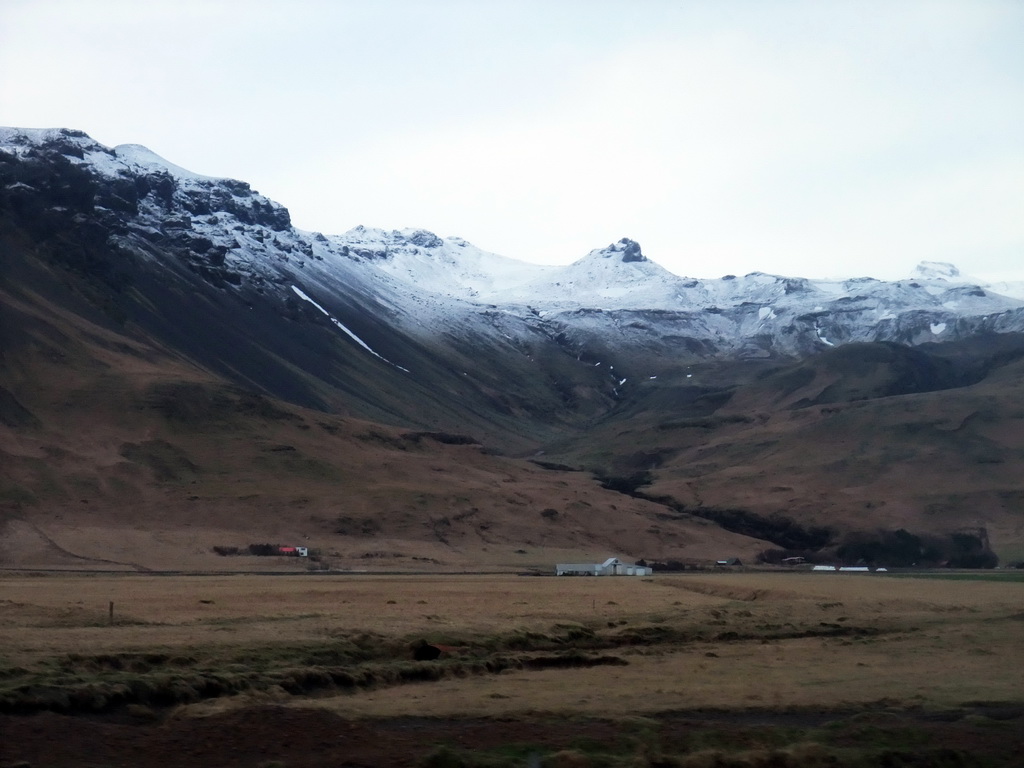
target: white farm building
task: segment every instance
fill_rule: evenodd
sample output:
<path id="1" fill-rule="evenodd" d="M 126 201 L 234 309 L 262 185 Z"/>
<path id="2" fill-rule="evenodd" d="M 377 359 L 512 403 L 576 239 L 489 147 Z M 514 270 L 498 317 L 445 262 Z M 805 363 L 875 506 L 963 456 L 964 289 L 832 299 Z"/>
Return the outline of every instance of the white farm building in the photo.
<path id="1" fill-rule="evenodd" d="M 653 571 L 651 567 L 625 563 L 616 557 L 612 557 L 601 563 L 564 563 L 556 565 L 556 576 L 612 576 L 616 575 L 637 576 L 644 576 L 651 575 Z"/>

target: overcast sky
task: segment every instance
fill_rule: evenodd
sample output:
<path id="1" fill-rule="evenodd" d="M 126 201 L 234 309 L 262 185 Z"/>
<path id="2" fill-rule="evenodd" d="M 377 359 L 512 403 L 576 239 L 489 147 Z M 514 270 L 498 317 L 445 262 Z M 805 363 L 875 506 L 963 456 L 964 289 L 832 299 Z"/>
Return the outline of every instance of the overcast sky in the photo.
<path id="1" fill-rule="evenodd" d="M 0 126 L 81 128 L 103 144 L 139 143 L 193 172 L 238 178 L 289 208 L 296 227 L 336 234 L 360 224 L 389 229 L 416 227 L 464 238 L 489 251 L 540 263 L 567 263 L 624 236 L 638 240 L 647 256 L 680 275 L 706 277 L 761 271 L 787 275 L 905 277 L 920 260 L 948 261 L 984 279 L 1024 279 L 1024 0 L 749 0 L 543 0 L 284 0 L 124 0 L 0 0 Z"/>

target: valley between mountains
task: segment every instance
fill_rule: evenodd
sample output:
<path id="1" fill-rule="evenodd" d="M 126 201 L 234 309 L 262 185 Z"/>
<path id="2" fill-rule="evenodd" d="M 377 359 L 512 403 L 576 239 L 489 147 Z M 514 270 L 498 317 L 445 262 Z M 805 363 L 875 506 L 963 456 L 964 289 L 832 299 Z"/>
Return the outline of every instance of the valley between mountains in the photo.
<path id="1" fill-rule="evenodd" d="M 1024 303 L 1020 286 L 978 284 L 951 265 L 923 263 L 907 281 L 886 282 L 865 278 L 819 281 L 762 274 L 705 279 L 679 277 L 660 267 L 627 237 L 561 268 L 520 263 L 423 230 L 386 231 L 359 227 L 337 236 L 294 229 L 287 210 L 239 181 L 197 175 L 133 144 L 108 149 L 79 131 L 2 128 L 0 132 L 0 567 L 102 570 L 368 569 L 549 571 L 554 562 L 623 558 L 694 564 L 728 558 L 939 566 L 984 567 L 1024 560 Z M 262 543 L 309 546 L 316 561 L 215 553 Z"/>

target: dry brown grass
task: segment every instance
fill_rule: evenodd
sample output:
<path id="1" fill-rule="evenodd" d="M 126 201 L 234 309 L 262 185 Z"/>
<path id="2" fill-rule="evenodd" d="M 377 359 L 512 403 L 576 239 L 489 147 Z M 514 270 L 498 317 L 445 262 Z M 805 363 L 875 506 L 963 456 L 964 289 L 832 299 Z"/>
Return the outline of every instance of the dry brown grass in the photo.
<path id="1" fill-rule="evenodd" d="M 576 624 L 594 631 L 595 649 L 621 657 L 628 665 L 478 674 L 315 699 L 292 699 L 294 705 L 326 707 L 350 715 L 511 715 L 536 712 L 606 715 L 706 708 L 845 707 L 880 701 L 902 706 L 951 707 L 975 700 L 1018 701 L 1024 680 L 1020 582 L 956 581 L 885 577 L 873 574 L 699 573 L 643 579 L 532 578 L 509 576 L 277 576 L 153 577 L 140 575 L 16 577 L 0 578 L 0 658 L 5 666 L 42 664 L 63 654 L 161 650 L 196 655 L 240 648 L 329 647 L 339 638 L 372 632 L 402 648 L 418 637 L 464 645 L 475 658 L 487 659 L 497 638 L 533 631 L 541 639 L 557 625 Z M 191 705 L 187 712 L 200 714 L 253 702 L 252 695 Z M 108 601 L 115 602 L 115 624 L 107 625 Z"/>
<path id="2" fill-rule="evenodd" d="M 625 652 L 626 667 L 534 671 L 463 680 L 446 680 L 413 688 L 379 690 L 319 703 L 344 713 L 371 716 L 428 712 L 439 716 L 476 714 L 507 715 L 525 711 L 572 712 L 602 716 L 625 712 L 652 713 L 679 709 L 812 707 L 839 708 L 886 700 L 894 705 L 953 707 L 977 700 L 1018 701 L 1024 680 L 1020 601 L 1024 588 L 1020 583 L 965 582 L 840 575 L 758 574 L 662 577 L 640 601 L 618 607 L 622 616 L 635 620 L 665 619 L 666 623 L 721 626 L 723 632 L 752 630 L 782 623 L 809 630 L 823 625 L 864 627 L 864 635 L 775 639 L 741 639 L 659 647 L 636 647 Z"/>
<path id="3" fill-rule="evenodd" d="M 1001 666 L 1004 659 L 1017 666 L 1024 658 L 1014 637 L 990 635 L 985 653 L 956 651 L 954 647 L 966 639 L 962 634 L 955 638 L 923 637 L 920 641 L 896 640 L 869 641 L 794 639 L 775 642 L 714 643 L 684 650 L 625 653 L 628 667 L 530 671 L 377 690 L 315 702 L 295 702 L 294 706 L 324 706 L 348 716 L 381 716 L 429 714 L 433 716 L 507 716 L 526 713 L 568 713 L 612 718 L 627 712 L 647 714 L 693 709 L 802 708 L 841 709 L 882 702 L 897 706 L 958 707 L 969 701 L 1013 701 L 1020 698 L 1022 676 Z"/>
<path id="4" fill-rule="evenodd" d="M 338 632 L 371 632 L 392 636 L 445 633 L 482 636 L 521 629 L 542 630 L 560 621 L 603 622 L 628 616 L 638 618 L 683 600 L 689 606 L 717 605 L 718 599 L 698 594 L 681 594 L 669 582 L 643 582 L 633 579 L 555 579 L 508 576 L 180 576 L 176 577 L 74 575 L 0 579 L 0 643 L 9 653 L 70 652 L 84 646 L 102 649 L 138 649 L 156 645 L 244 644 L 325 639 Z M 107 625 L 109 601 L 115 602 L 115 618 L 124 624 Z"/>

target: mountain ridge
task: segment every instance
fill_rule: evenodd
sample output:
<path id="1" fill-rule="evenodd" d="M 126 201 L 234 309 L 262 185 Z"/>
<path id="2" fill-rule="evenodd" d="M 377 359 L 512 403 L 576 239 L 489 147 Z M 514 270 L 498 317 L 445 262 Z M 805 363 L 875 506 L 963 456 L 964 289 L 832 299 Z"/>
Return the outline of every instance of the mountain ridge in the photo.
<path id="1" fill-rule="evenodd" d="M 1024 450 L 1015 434 L 1020 390 L 1013 377 L 1024 324 L 1024 302 L 964 280 L 953 265 L 922 264 L 915 277 L 890 283 L 866 278 L 826 281 L 754 273 L 708 280 L 678 277 L 653 262 L 628 237 L 559 268 L 517 262 L 421 229 L 383 230 L 359 227 L 337 236 L 296 230 L 286 209 L 238 181 L 193 174 L 134 144 L 107 149 L 77 131 L 0 129 L 0 252 L 3 325 L 0 347 L 0 448 L 6 457 L 0 507 L 10 519 L 54 526 L 76 496 L 114 508 L 122 526 L 133 497 L 144 498 L 149 527 L 162 499 L 180 520 L 196 520 L 191 495 L 242 531 L 250 518 L 271 534 L 276 514 L 299 531 L 301 484 L 317 476 L 316 517 L 329 521 L 332 483 L 368 444 L 350 435 L 379 432 L 380 463 L 401 468 L 414 434 L 457 435 L 492 478 L 509 472 L 531 487 L 528 504 L 496 482 L 465 495 L 457 472 L 424 473 L 397 495 L 429 501 L 386 509 L 388 480 L 362 464 L 365 481 L 344 486 L 357 503 L 359 528 L 372 519 L 406 557 L 429 540 L 430 557 L 479 558 L 487 530 L 505 527 L 503 558 L 539 545 L 564 552 L 588 540 L 636 556 L 670 557 L 709 534 L 708 508 L 833 528 L 839 538 L 861 525 L 956 531 L 959 521 L 986 528 L 1003 556 L 1024 550 L 1019 508 Z M 243 494 L 226 495 L 220 473 L 249 478 L 246 469 L 219 457 L 228 446 L 267 469 L 267 479 L 292 490 L 280 496 L 245 480 L 259 510 L 247 512 Z M 613 521 L 624 496 L 593 481 L 630 475 L 651 472 L 641 486 L 696 513 L 634 496 L 633 533 Z M 567 482 L 602 514 L 560 532 L 553 521 L 573 504 L 558 485 Z M 747 556 L 772 543 L 718 528 L 713 539 Z M 354 538 L 322 524 L 314 529 L 340 551 L 352 551 Z M 886 466 L 897 455 L 921 477 L 903 487 Z M 454 467 L 465 460 L 464 449 L 440 447 L 436 466 Z M 539 476 L 521 466 L 530 457 L 550 467 Z M 453 491 L 437 494 L 429 478 L 442 476 Z M 443 518 L 463 533 L 436 537 Z M 334 460 L 311 435 L 340 446 Z M 958 494 L 981 505 L 964 517 Z M 58 425 L 75 421 L 80 434 L 63 436 Z M 849 449 L 831 439 L 836 429 L 849 435 Z M 131 403 L 139 424 L 113 404 Z M 218 438 L 219 408 L 231 415 Z M 951 403 L 960 420 L 940 414 Z"/>

